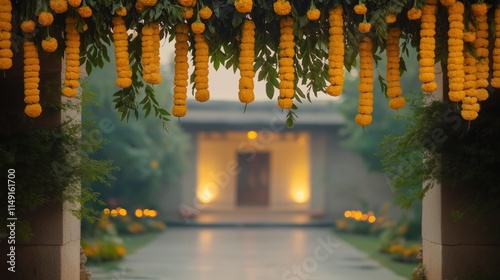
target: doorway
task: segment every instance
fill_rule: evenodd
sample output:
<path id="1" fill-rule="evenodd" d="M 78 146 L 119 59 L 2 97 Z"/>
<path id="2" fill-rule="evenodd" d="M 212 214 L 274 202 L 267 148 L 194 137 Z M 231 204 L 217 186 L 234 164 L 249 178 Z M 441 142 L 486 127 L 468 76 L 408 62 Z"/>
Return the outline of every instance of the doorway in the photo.
<path id="1" fill-rule="evenodd" d="M 238 165 L 241 171 L 238 176 L 237 187 L 237 206 L 268 206 L 269 200 L 269 153 L 264 152 L 262 153 L 238 153 Z"/>

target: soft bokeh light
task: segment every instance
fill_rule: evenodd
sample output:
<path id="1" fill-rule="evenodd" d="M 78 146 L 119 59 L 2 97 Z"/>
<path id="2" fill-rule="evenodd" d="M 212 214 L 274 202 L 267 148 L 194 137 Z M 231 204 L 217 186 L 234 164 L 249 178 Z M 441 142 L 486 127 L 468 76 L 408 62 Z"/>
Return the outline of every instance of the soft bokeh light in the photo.
<path id="1" fill-rule="evenodd" d="M 143 216 L 143 211 L 140 209 L 136 209 L 135 212 L 135 216 L 139 218 Z"/>
<path id="2" fill-rule="evenodd" d="M 127 210 L 122 208 L 121 207 L 118 211 L 118 214 L 122 216 L 126 216 L 127 214 Z"/>
<path id="3" fill-rule="evenodd" d="M 250 130 L 252 131 L 248 131 L 247 134 L 247 138 L 250 139 L 256 139 L 258 137 L 258 133 L 256 131 Z"/>
<path id="4" fill-rule="evenodd" d="M 309 197 L 308 193 L 305 189 L 301 188 L 299 188 L 294 191 L 293 198 L 296 203 L 304 203 L 308 201 Z"/>
<path id="5" fill-rule="evenodd" d="M 198 191 L 197 196 L 199 201 L 203 203 L 210 203 L 215 198 L 215 194 L 211 187 L 204 187 Z"/>
<path id="6" fill-rule="evenodd" d="M 351 217 L 352 213 L 351 215 L 351 211 L 348 210 L 344 212 L 344 217 L 347 218 Z"/>
<path id="7" fill-rule="evenodd" d="M 112 209 L 110 213 L 112 217 L 116 217 L 118 215 L 118 211 L 115 209 L 113 209 L 113 211 Z"/>
<path id="8" fill-rule="evenodd" d="M 110 209 L 109 208 L 105 208 L 103 211 L 103 214 L 108 215 L 110 214 Z"/>

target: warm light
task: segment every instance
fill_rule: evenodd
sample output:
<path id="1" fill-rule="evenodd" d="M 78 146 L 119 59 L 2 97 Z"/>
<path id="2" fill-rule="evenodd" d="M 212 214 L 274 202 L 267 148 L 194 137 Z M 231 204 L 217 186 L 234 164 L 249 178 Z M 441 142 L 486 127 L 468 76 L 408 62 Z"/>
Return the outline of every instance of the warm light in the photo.
<path id="1" fill-rule="evenodd" d="M 355 211 L 354 217 L 356 220 L 360 220 L 362 216 L 362 212 L 360 211 Z"/>
<path id="2" fill-rule="evenodd" d="M 118 215 L 118 211 L 115 209 L 113 209 L 113 211 L 112 209 L 110 213 L 112 217 L 116 217 Z"/>
<path id="3" fill-rule="evenodd" d="M 118 214 L 122 216 L 126 216 L 127 214 L 127 213 L 126 209 L 121 208 L 118 210 Z"/>
<path id="4" fill-rule="evenodd" d="M 308 200 L 308 196 L 307 192 L 303 189 L 298 189 L 294 191 L 293 198 L 296 203 L 303 203 L 307 201 Z"/>
<path id="5" fill-rule="evenodd" d="M 143 212 L 144 216 L 149 216 L 150 214 L 150 209 L 144 209 Z"/>
<path id="6" fill-rule="evenodd" d="M 157 160 L 152 160 L 150 164 L 150 167 L 153 169 L 157 169 L 159 166 L 159 161 Z"/>
<path id="7" fill-rule="evenodd" d="M 210 186 L 205 186 L 204 188 L 198 191 L 197 196 L 199 201 L 203 203 L 208 203 L 212 201 L 215 197 L 215 194 L 213 188 L 208 187 Z"/>
<path id="8" fill-rule="evenodd" d="M 352 213 L 351 215 L 351 211 L 345 211 L 344 216 L 346 218 L 347 218 L 351 217 Z"/>
<path id="9" fill-rule="evenodd" d="M 150 210 L 149 212 L 149 216 L 152 217 L 156 217 L 157 215 L 157 211 L 155 210 Z"/>
<path id="10" fill-rule="evenodd" d="M 139 218 L 143 216 L 143 211 L 140 209 L 136 209 L 135 212 L 135 216 Z"/>
<path id="11" fill-rule="evenodd" d="M 374 223 L 376 221 L 376 217 L 375 216 L 371 216 L 368 218 L 368 222 L 370 223 Z"/>
<path id="12" fill-rule="evenodd" d="M 248 139 L 256 139 L 258 137 L 258 133 L 256 131 L 250 130 L 252 131 L 248 131 L 247 136 Z"/>
<path id="13" fill-rule="evenodd" d="M 374 216 L 374 212 L 372 211 L 368 211 L 367 214 L 369 216 Z"/>
<path id="14" fill-rule="evenodd" d="M 103 211 L 103 214 L 108 215 L 110 214 L 110 209 L 109 208 L 105 208 Z"/>
<path id="15" fill-rule="evenodd" d="M 368 215 L 366 214 L 362 214 L 361 219 L 361 220 L 365 221 L 368 220 Z"/>

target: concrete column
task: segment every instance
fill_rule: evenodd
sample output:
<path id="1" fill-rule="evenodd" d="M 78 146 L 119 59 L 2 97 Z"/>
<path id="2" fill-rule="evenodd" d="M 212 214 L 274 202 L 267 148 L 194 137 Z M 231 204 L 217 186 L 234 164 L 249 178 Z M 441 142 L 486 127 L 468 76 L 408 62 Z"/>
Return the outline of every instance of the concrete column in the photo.
<path id="1" fill-rule="evenodd" d="M 492 221 L 486 221 L 479 219 L 475 221 L 470 217 L 458 222 L 452 220 L 452 212 L 458 205 L 465 206 L 475 197 L 474 188 L 458 188 L 451 186 L 445 186 L 435 183 L 434 187 L 427 192 L 423 200 L 422 234 L 423 244 L 423 262 L 428 280 L 490 279 L 500 279 L 500 268 L 499 264 L 500 254 L 500 240 L 487 231 L 487 223 L 500 224 L 500 217 L 496 215 L 497 219 Z M 437 80 L 440 86 L 432 98 L 441 99 L 446 98 L 448 89 L 446 79 L 440 66 L 436 65 Z M 500 109 L 499 100 L 488 100 L 497 104 L 497 108 Z"/>
<path id="2" fill-rule="evenodd" d="M 69 205 L 68 203 L 54 202 L 46 205 L 30 213 L 16 213 L 18 217 L 28 220 L 32 229 L 33 239 L 26 243 L 16 240 L 15 249 L 16 254 L 15 263 L 15 272 L 8 271 L 6 265 L 8 249 L 12 245 L 6 244 L 3 239 L 0 243 L 0 260 L 1 264 L 0 279 L 14 279 L 63 280 L 74 280 L 80 278 L 80 221 L 73 214 L 71 210 L 78 206 Z M 3 95 L 0 110 L 11 112 L 12 118 L 8 120 L 12 127 L 19 130 L 30 129 L 30 125 L 23 121 L 24 102 L 23 83 L 23 66 L 22 53 L 14 55 L 13 68 L 2 73 L 0 79 L 0 85 Z M 56 105 L 62 101 L 59 94 L 46 93 L 47 85 L 60 86 L 61 82 L 61 67 L 60 58 L 56 55 L 48 55 L 40 52 L 41 65 L 40 78 L 41 99 Z M 60 124 L 64 115 L 58 110 L 51 108 L 43 107 L 44 111 L 40 117 L 34 120 L 36 126 L 43 127 L 52 127 Z M 15 132 L 0 128 L 0 136 L 6 137 Z M 16 196 L 23 196 L 22 189 L 19 185 L 16 192 Z M 16 176 L 30 176 L 16 172 Z M 7 211 L 3 208 L 2 213 Z M 6 188 L 5 184 L 2 188 Z"/>

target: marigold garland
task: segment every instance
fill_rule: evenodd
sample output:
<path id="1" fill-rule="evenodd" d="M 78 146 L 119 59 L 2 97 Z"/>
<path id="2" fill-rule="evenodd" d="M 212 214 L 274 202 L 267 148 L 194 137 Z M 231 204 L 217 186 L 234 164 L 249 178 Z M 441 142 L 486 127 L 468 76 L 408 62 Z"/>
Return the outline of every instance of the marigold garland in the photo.
<path id="1" fill-rule="evenodd" d="M 126 32 L 127 30 L 123 17 L 119 16 L 115 16 L 112 18 L 113 30 L 113 41 L 115 57 L 116 68 L 117 74 L 116 85 L 121 88 L 129 88 L 132 84 L 132 79 L 131 81 L 132 73 L 129 63 L 128 42 L 128 36 Z"/>
<path id="2" fill-rule="evenodd" d="M 422 88 L 423 92 L 432 93 L 437 89 L 437 84 L 435 81 L 434 62 L 435 56 L 435 37 L 434 39 L 436 24 L 436 16 L 437 8 L 435 0 L 426 0 L 422 9 L 421 24 L 421 35 L 419 49 L 420 61 L 419 78 L 422 83 Z M 432 65 L 425 64 L 430 61 Z"/>
<path id="3" fill-rule="evenodd" d="M 12 61 L 13 53 L 11 49 L 11 34 L 12 26 L 11 22 L 12 18 L 12 6 L 10 0 L 1 0 L 0 5 L 2 8 L 2 12 L 0 12 L 0 70 L 6 70 L 12 68 Z"/>
<path id="4" fill-rule="evenodd" d="M 453 102 L 458 102 L 463 100 L 465 96 L 464 85 L 464 59 L 463 55 L 464 43 L 462 39 L 463 37 L 463 22 L 464 6 L 462 2 L 457 1 L 448 6 L 448 19 L 450 27 L 448 31 L 448 57 L 447 72 L 449 83 L 449 88 L 448 97 Z"/>
<path id="5" fill-rule="evenodd" d="M 195 88 L 196 90 L 195 95 L 195 99 L 200 102 L 205 102 L 209 100 L 210 94 L 208 89 L 208 85 L 209 49 L 208 45 L 203 34 L 198 33 L 194 35 L 195 45 L 194 44 L 195 51 Z"/>
<path id="6" fill-rule="evenodd" d="M 477 25 L 477 29 L 476 38 L 473 45 L 476 50 L 477 57 L 476 72 L 476 81 L 477 89 L 476 96 L 478 101 L 485 101 L 488 97 L 488 91 L 486 88 L 489 84 L 488 80 L 489 76 L 489 52 L 488 47 L 489 43 L 488 38 L 488 30 L 489 26 L 487 20 L 487 12 L 488 6 L 484 3 L 479 3 L 471 6 L 471 9 L 476 21 Z"/>
<path id="7" fill-rule="evenodd" d="M 279 59 L 279 77 L 280 81 L 279 86 L 278 106 L 283 109 L 289 109 L 293 106 L 294 88 L 295 84 L 294 65 L 294 60 L 295 52 L 294 47 L 293 22 L 294 24 L 293 18 L 288 16 L 280 19 Z"/>
<path id="8" fill-rule="evenodd" d="M 194 13 L 194 9 L 190 7 L 184 8 L 185 9 L 182 13 L 183 18 L 186 19 L 191 19 L 193 17 Z"/>
<path id="9" fill-rule="evenodd" d="M 309 20 L 313 21 L 318 20 L 321 14 L 320 10 L 314 7 L 314 3 L 312 0 L 312 7 L 307 11 L 306 15 Z"/>
<path id="10" fill-rule="evenodd" d="M 370 23 L 365 20 L 363 22 L 359 23 L 358 28 L 361 33 L 368 33 L 371 29 L 371 23 Z"/>
<path id="11" fill-rule="evenodd" d="M 32 118 L 38 117 L 41 113 L 42 109 L 39 103 L 40 98 L 39 97 L 39 80 L 40 63 L 38 55 L 38 51 L 33 41 L 25 40 L 23 44 L 24 58 L 24 92 L 25 96 L 24 101 L 26 104 L 25 111 L 24 109 L 25 114 Z"/>
<path id="12" fill-rule="evenodd" d="M 66 43 L 65 54 L 65 75 L 64 86 L 61 93 L 67 97 L 72 97 L 76 96 L 79 85 L 80 63 L 80 35 L 76 28 L 77 21 L 75 17 L 67 16 L 65 20 L 66 25 L 65 30 Z"/>
<path id="13" fill-rule="evenodd" d="M 443 6 L 448 7 L 449 7 L 455 4 L 456 2 L 456 0 L 440 0 L 440 2 Z"/>
<path id="14" fill-rule="evenodd" d="M 396 22 L 397 18 L 395 14 L 393 13 L 389 13 L 389 14 L 385 16 L 385 19 L 386 23 L 391 24 L 395 22 Z"/>
<path id="15" fill-rule="evenodd" d="M 238 66 L 240 72 L 239 89 L 238 95 L 240 102 L 246 104 L 250 103 L 255 100 L 254 89 L 254 81 L 253 79 L 255 75 L 254 68 L 254 60 L 255 54 L 254 50 L 255 42 L 255 25 L 252 20 L 246 19 L 242 26 L 242 33 L 240 47 L 239 65 Z"/>
<path id="16" fill-rule="evenodd" d="M 144 81 L 151 84 L 157 84 L 161 83 L 162 79 L 160 72 L 160 68 L 158 56 L 159 56 L 159 36 L 155 35 L 155 32 L 158 32 L 158 25 L 154 23 L 150 23 L 150 25 L 143 26 L 141 33 L 142 59 L 141 57 L 143 68 L 143 74 L 142 76 Z"/>
<path id="17" fill-rule="evenodd" d="M 477 102 L 477 98 L 476 97 L 477 93 L 476 84 L 476 59 L 466 50 L 464 50 L 464 70 L 465 76 L 463 85 L 465 93 L 465 97 L 462 101 L 462 108 L 461 113 L 462 117 L 466 120 L 471 121 L 477 118 L 480 106 Z"/>
<path id="18" fill-rule="evenodd" d="M 234 5 L 237 11 L 241 13 L 247 13 L 251 12 L 253 5 L 253 0 L 236 0 L 234 3 Z"/>
<path id="19" fill-rule="evenodd" d="M 326 92 L 332 96 L 337 96 L 341 95 L 343 89 L 344 75 L 344 52 L 345 54 L 344 45 L 343 22 L 343 9 L 340 5 L 329 11 L 329 25 L 330 23 L 329 34 L 328 59 L 328 67 L 329 81 L 331 85 L 328 86 Z"/>
<path id="20" fill-rule="evenodd" d="M 493 72 L 491 81 L 491 85 L 496 88 L 500 88 L 500 5 L 496 7 L 494 15 L 495 29 L 495 36 L 493 54 Z"/>
<path id="21" fill-rule="evenodd" d="M 276 14 L 283 16 L 287 15 L 291 12 L 292 8 L 290 2 L 287 0 L 278 0 L 273 4 L 273 8 Z"/>
<path id="22" fill-rule="evenodd" d="M 82 0 L 67 0 L 68 4 L 72 7 L 75 8 L 80 6 L 82 2 Z"/>
<path id="23" fill-rule="evenodd" d="M 42 45 L 42 49 L 47 52 L 54 52 L 58 47 L 58 42 L 55 38 L 51 37 L 48 38 L 42 41 L 41 44 Z"/>
<path id="24" fill-rule="evenodd" d="M 123 6 L 122 6 L 116 10 L 115 13 L 118 16 L 125 17 L 127 14 L 127 8 Z"/>
<path id="25" fill-rule="evenodd" d="M 50 0 L 49 5 L 50 8 L 57 14 L 61 14 L 67 11 L 68 9 L 68 4 L 67 0 Z"/>
<path id="26" fill-rule="evenodd" d="M 360 93 L 359 104 L 358 109 L 358 113 L 355 118 L 357 124 L 364 127 L 368 125 L 372 122 L 373 102 L 373 96 L 374 66 L 372 48 L 373 48 L 371 38 L 366 35 L 362 40 L 359 45 L 360 67 L 359 76 L 360 74 L 360 79 L 358 89 Z"/>
<path id="27" fill-rule="evenodd" d="M 174 63 L 175 61 L 174 70 L 174 88 L 172 114 L 173 115 L 179 118 L 185 116 L 187 112 L 186 101 L 187 97 L 188 73 L 188 46 L 189 48 L 188 42 L 189 38 L 187 33 L 188 31 L 188 25 L 184 23 L 176 24 L 175 31 L 176 29 L 175 38 L 175 54 Z M 198 70 L 198 72 L 200 75 L 202 71 Z"/>
<path id="28" fill-rule="evenodd" d="M 20 27 L 21 25 L 21 30 L 26 33 L 34 33 L 36 25 L 36 23 L 32 20 L 25 20 L 27 21 L 22 21 Z"/>
<path id="29" fill-rule="evenodd" d="M 404 97 L 401 96 L 403 92 L 400 86 L 400 73 L 399 69 L 400 63 L 400 51 L 399 42 L 401 33 L 401 29 L 396 27 L 391 27 L 388 32 L 388 36 L 386 44 L 386 53 L 387 57 L 386 70 L 387 92 L 387 96 L 390 98 L 389 102 L 389 106 L 393 109 L 397 110 L 404 107 L 406 102 Z"/>

